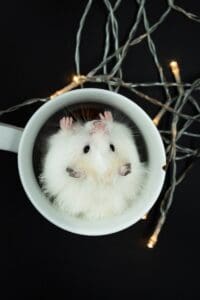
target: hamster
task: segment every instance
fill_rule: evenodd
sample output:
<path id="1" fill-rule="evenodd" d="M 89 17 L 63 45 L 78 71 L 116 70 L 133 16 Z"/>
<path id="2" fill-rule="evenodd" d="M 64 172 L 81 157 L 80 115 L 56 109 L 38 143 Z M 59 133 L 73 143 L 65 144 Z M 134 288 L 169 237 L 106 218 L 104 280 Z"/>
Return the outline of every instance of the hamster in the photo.
<path id="1" fill-rule="evenodd" d="M 46 195 L 54 199 L 54 205 L 65 212 L 73 216 L 84 217 L 90 219 L 96 219 L 108 217 L 121 214 L 126 209 L 134 203 L 142 187 L 146 171 L 146 167 L 140 160 L 135 141 L 132 133 L 130 129 L 122 123 L 114 121 L 111 111 L 106 111 L 99 114 L 99 119 L 90 121 L 83 124 L 78 122 L 74 122 L 71 117 L 63 117 L 59 122 L 60 128 L 56 133 L 49 137 L 48 144 L 48 149 L 43 161 L 40 177 L 42 188 Z"/>

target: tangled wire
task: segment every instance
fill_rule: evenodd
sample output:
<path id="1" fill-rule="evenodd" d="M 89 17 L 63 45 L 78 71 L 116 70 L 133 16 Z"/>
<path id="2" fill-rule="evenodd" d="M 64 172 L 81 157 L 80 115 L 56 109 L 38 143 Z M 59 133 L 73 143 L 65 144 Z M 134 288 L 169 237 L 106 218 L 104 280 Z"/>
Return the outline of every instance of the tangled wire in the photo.
<path id="1" fill-rule="evenodd" d="M 176 61 L 171 62 L 170 66 L 176 82 L 168 82 L 166 78 L 158 56 L 156 46 L 152 37 L 152 33 L 155 32 L 166 19 L 169 14 L 174 10 L 195 22 L 200 22 L 200 18 L 193 14 L 174 4 L 174 0 L 166 0 L 168 5 L 165 11 L 153 25 L 150 25 L 146 10 L 146 0 L 136 0 L 137 9 L 137 13 L 132 22 L 132 26 L 127 34 L 127 40 L 120 46 L 119 37 L 119 23 L 116 17 L 116 13 L 120 6 L 123 0 L 116 0 L 113 7 L 110 0 L 103 0 L 106 9 L 107 17 L 105 27 L 105 40 L 102 61 L 86 74 L 82 74 L 80 68 L 80 48 L 83 37 L 83 31 L 88 14 L 92 9 L 93 0 L 88 0 L 80 21 L 76 37 L 75 59 L 76 73 L 72 81 L 66 86 L 49 97 L 43 99 L 39 98 L 27 100 L 24 102 L 0 112 L 0 116 L 36 102 L 45 102 L 74 88 L 83 87 L 85 82 L 107 84 L 109 89 L 116 92 L 122 87 L 134 94 L 158 107 L 158 111 L 153 120 L 154 124 L 158 127 L 165 146 L 167 161 L 165 168 L 168 180 L 163 189 L 162 195 L 158 201 L 159 205 L 159 214 L 157 218 L 155 227 L 152 234 L 147 241 L 147 246 L 152 249 L 157 241 L 160 232 L 165 221 L 173 200 L 176 187 L 183 181 L 194 164 L 200 156 L 200 146 L 193 148 L 188 147 L 188 139 L 194 140 L 197 145 L 200 134 L 196 132 L 196 124 L 199 125 L 200 119 L 200 105 L 198 104 L 200 88 L 200 78 L 191 83 L 183 83 L 181 77 L 179 67 Z M 142 42 L 146 41 L 151 55 L 159 76 L 159 81 L 142 83 L 126 82 L 123 79 L 123 69 L 122 64 L 127 57 L 127 53 L 131 51 L 132 47 Z M 164 97 L 160 99 L 153 98 L 146 93 L 146 88 L 150 87 L 155 89 L 162 86 L 164 93 Z M 160 121 L 165 117 L 167 112 L 168 124 L 164 128 L 160 128 Z M 138 28 L 142 22 L 145 30 L 143 34 L 136 36 Z M 180 170 L 179 165 L 180 161 L 186 161 L 186 167 Z M 171 89 L 175 87 L 177 91 L 176 97 L 172 96 Z M 108 71 L 108 65 L 112 65 L 112 69 Z M 114 52 L 110 54 L 113 48 L 113 39 L 114 41 Z"/>

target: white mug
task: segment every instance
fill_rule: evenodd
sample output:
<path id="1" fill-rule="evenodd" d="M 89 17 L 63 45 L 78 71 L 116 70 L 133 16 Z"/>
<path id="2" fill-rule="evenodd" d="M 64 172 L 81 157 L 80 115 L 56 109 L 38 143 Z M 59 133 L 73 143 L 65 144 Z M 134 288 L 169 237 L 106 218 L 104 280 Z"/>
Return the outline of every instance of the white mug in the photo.
<path id="1" fill-rule="evenodd" d="M 151 208 L 157 199 L 161 191 L 164 182 L 165 174 L 163 167 L 166 163 L 165 150 L 159 132 L 148 115 L 137 105 L 127 98 L 121 95 L 107 90 L 90 88 L 85 88 L 68 92 L 57 97 L 45 103 L 35 112 L 26 125 L 24 129 L 19 128 L 9 125 L 0 123 L 0 149 L 18 153 L 18 168 L 21 181 L 25 191 L 28 197 L 34 206 L 44 217 L 57 226 L 65 230 L 78 234 L 96 236 L 114 233 L 129 227 L 134 224 L 144 216 Z M 56 209 L 46 197 L 42 191 L 35 176 L 33 166 L 33 151 L 35 140 L 40 130 L 47 120 L 55 113 L 63 108 L 73 104 L 85 102 L 96 102 L 115 107 L 130 118 L 136 125 L 139 129 L 146 143 L 148 155 L 148 177 L 143 191 L 133 206 L 125 211 L 121 215 L 98 220 L 88 220 L 70 216 Z"/>

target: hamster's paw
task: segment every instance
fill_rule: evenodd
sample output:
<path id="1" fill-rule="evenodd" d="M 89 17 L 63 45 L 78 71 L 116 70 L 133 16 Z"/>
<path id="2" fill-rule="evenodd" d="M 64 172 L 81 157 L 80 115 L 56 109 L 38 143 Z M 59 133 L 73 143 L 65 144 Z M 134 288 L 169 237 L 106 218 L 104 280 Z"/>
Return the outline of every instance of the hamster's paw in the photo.
<path id="1" fill-rule="evenodd" d="M 67 166 L 66 171 L 70 177 L 79 178 L 84 178 L 85 177 L 85 173 L 78 170 L 73 169 L 73 168 L 68 167 Z"/>
<path id="2" fill-rule="evenodd" d="M 99 115 L 100 119 L 106 121 L 113 121 L 113 117 L 111 112 L 110 111 L 106 111 L 102 114 L 101 112 Z"/>
<path id="3" fill-rule="evenodd" d="M 127 163 L 123 165 L 119 168 L 119 175 L 124 176 L 126 176 L 131 173 L 131 163 Z"/>
<path id="4" fill-rule="evenodd" d="M 72 127 L 73 119 L 72 117 L 62 117 L 64 118 L 60 119 L 59 124 L 60 124 L 60 128 L 64 130 L 69 129 L 73 128 Z"/>

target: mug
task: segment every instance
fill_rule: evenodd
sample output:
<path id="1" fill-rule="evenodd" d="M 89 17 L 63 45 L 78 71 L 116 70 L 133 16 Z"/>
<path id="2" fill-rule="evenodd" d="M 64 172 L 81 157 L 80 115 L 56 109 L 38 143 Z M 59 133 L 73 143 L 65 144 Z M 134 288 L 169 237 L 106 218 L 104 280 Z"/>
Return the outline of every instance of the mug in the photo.
<path id="1" fill-rule="evenodd" d="M 18 153 L 18 168 L 21 181 L 24 189 L 28 197 L 36 209 L 49 221 L 59 227 L 70 232 L 83 235 L 96 236 L 114 233 L 129 227 L 138 221 L 151 209 L 158 197 L 161 191 L 164 182 L 165 174 L 163 167 L 166 163 L 166 158 L 164 146 L 159 132 L 148 115 L 136 104 L 124 96 L 111 91 L 95 88 L 85 88 L 71 91 L 56 97 L 56 98 L 45 103 L 35 112 L 26 125 L 24 129 L 5 124 L 0 123 L 0 149 Z M 147 148 L 148 160 L 148 175 L 143 189 L 134 205 L 126 210 L 120 215 L 108 218 L 95 220 L 89 220 L 68 215 L 54 207 L 42 191 L 37 181 L 33 166 L 33 150 L 35 141 L 40 130 L 47 120 L 54 114 L 60 110 L 70 105 L 78 103 L 79 104 L 85 102 L 94 102 L 112 106 L 128 116 L 128 118 L 134 122 L 139 129 L 144 139 Z"/>

